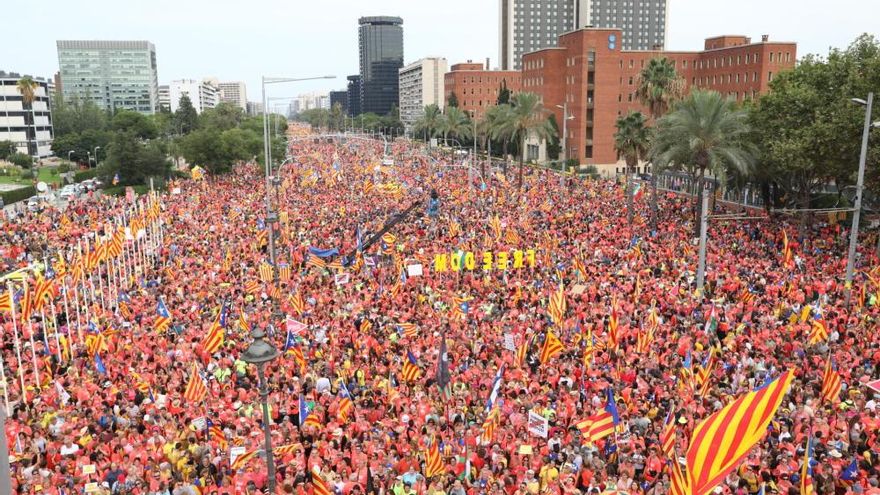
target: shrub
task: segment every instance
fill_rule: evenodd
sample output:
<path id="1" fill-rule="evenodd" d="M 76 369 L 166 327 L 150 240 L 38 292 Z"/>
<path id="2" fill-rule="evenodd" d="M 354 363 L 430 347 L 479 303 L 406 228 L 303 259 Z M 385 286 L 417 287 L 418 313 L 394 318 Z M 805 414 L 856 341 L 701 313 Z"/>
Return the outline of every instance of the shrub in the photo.
<path id="1" fill-rule="evenodd" d="M 70 170 L 70 165 L 67 163 L 61 163 L 63 164 L 59 165 L 57 169 L 56 169 L 58 173 L 68 173 Z"/>
<path id="2" fill-rule="evenodd" d="M 20 178 L 22 180 L 30 180 L 34 178 L 35 176 L 33 171 L 31 170 L 25 170 L 21 173 Z"/>
<path id="3" fill-rule="evenodd" d="M 89 169 L 77 172 L 76 171 L 74 178 L 74 182 L 82 182 L 86 180 L 95 178 L 97 175 L 97 169 Z"/>
<path id="4" fill-rule="evenodd" d="M 26 154 L 20 153 L 14 153 L 8 157 L 8 161 L 22 168 L 30 168 L 33 163 L 32 157 Z"/>
<path id="5" fill-rule="evenodd" d="M 36 194 L 36 190 L 32 185 L 4 192 L 0 192 L 0 197 L 2 197 L 5 205 L 7 205 L 30 198 Z"/>

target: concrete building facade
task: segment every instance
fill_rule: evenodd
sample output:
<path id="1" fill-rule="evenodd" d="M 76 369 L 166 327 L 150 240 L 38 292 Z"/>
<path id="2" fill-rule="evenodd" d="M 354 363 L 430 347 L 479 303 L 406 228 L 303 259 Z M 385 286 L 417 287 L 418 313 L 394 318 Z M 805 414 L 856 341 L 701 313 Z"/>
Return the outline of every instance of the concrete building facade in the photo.
<path id="1" fill-rule="evenodd" d="M 147 41 L 58 40 L 57 47 L 63 94 L 67 100 L 77 99 L 94 101 L 101 109 L 112 111 L 123 109 L 133 110 L 146 114 L 153 114 L 158 109 L 158 83 L 155 45 Z"/>
<path id="2" fill-rule="evenodd" d="M 34 91 L 34 100 L 30 103 L 25 103 L 23 96 L 19 91 L 17 85 L 22 76 L 16 73 L 7 73 L 0 70 L 0 141 L 10 141 L 14 143 L 17 152 L 29 155 L 37 159 L 47 157 L 52 154 L 51 147 L 54 135 L 50 103 L 50 95 L 49 82 L 42 78 L 33 78 L 37 85 Z"/>
<path id="3" fill-rule="evenodd" d="M 241 81 L 231 81 L 229 82 L 218 82 L 216 85 L 218 92 L 218 101 L 220 102 L 229 103 L 238 107 L 245 111 L 247 110 L 247 96 L 245 83 Z"/>
<path id="4" fill-rule="evenodd" d="M 768 91 L 770 82 L 777 73 L 795 67 L 797 45 L 790 42 L 771 42 L 767 36 L 755 44 L 746 36 L 723 36 L 707 39 L 703 50 L 690 52 L 636 51 L 621 50 L 611 39 L 619 40 L 623 33 L 618 29 L 581 29 L 560 36 L 559 46 L 529 53 L 523 56 L 522 90 L 536 93 L 541 97 L 545 108 L 556 113 L 557 122 L 563 122 L 562 110 L 556 107 L 565 104 L 572 119 L 568 121 L 568 156 L 584 164 L 597 165 L 603 173 L 612 174 L 622 172 L 623 166 L 614 148 L 613 138 L 616 128 L 616 119 L 632 110 L 649 114 L 636 96 L 641 69 L 653 58 L 665 57 L 671 61 L 684 82 L 686 91 L 695 88 L 715 90 L 736 101 L 754 98 Z"/>
<path id="5" fill-rule="evenodd" d="M 448 67 L 446 59 L 438 57 L 429 57 L 417 61 L 404 67 L 399 70 L 399 105 L 400 119 L 408 131 L 416 121 L 424 115 L 424 108 L 429 105 L 436 104 L 441 110 L 444 108 L 445 96 L 444 82 Z"/>
<path id="6" fill-rule="evenodd" d="M 216 107 L 218 100 L 218 90 L 210 82 L 191 79 L 172 81 L 169 85 L 169 95 L 170 109 L 173 113 L 177 111 L 181 97 L 187 96 L 190 100 L 197 113 L 201 114 L 204 110 Z"/>
<path id="7" fill-rule="evenodd" d="M 445 101 L 448 105 L 450 97 L 454 94 L 460 109 L 469 113 L 472 117 L 481 118 L 489 108 L 496 105 L 500 88 L 505 84 L 512 94 L 520 91 L 522 75 L 521 71 L 486 70 L 483 64 L 469 61 L 465 63 L 453 64 L 444 77 Z"/>

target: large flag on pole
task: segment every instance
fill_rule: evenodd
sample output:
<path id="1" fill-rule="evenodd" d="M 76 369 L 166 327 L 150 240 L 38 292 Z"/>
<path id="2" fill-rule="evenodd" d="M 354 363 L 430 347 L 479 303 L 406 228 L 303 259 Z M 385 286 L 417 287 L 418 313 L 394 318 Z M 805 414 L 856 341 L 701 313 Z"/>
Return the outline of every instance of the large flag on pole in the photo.
<path id="1" fill-rule="evenodd" d="M 193 364 L 190 378 L 184 393 L 184 399 L 190 403 L 198 403 L 205 399 L 207 395 L 207 387 L 204 380 L 199 372 L 198 367 L 194 362 Z"/>
<path id="2" fill-rule="evenodd" d="M 789 389 L 794 376 L 794 370 L 788 370 L 775 380 L 769 382 L 757 390 L 745 394 L 705 419 L 697 425 L 692 435 L 690 445 L 686 455 L 688 482 L 691 495 L 705 495 L 710 493 L 740 462 L 764 435 L 772 419 Z"/>
<path id="3" fill-rule="evenodd" d="M 228 305 L 225 301 L 219 313 L 202 342 L 203 350 L 209 355 L 213 354 L 218 351 L 225 341 L 225 332 L 228 309 Z"/>
<path id="4" fill-rule="evenodd" d="M 449 359 L 447 350 L 445 329 L 441 333 L 441 338 L 438 363 L 437 362 L 436 382 L 443 396 L 447 399 L 451 398 L 449 363 Z"/>
<path id="5" fill-rule="evenodd" d="M 540 361 L 542 365 L 561 352 L 565 348 L 559 339 L 552 331 L 548 330 L 545 339 L 540 356 Z"/>

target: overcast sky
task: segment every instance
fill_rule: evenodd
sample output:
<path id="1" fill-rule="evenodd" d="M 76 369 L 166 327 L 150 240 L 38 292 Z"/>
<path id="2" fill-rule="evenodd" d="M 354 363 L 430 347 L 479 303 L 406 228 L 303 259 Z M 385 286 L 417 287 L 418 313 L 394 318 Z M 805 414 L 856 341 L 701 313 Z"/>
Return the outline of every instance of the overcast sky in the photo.
<path id="1" fill-rule="evenodd" d="M 483 61 L 489 56 L 494 67 L 498 58 L 498 0 L 234 0 L 47 0 L 21 4 L 8 9 L 0 51 L 0 69 L 49 77 L 58 70 L 56 39 L 146 39 L 156 44 L 159 84 L 176 79 L 216 76 L 221 80 L 245 80 L 250 101 L 259 101 L 259 75 L 302 77 L 330 74 L 338 76 L 337 80 L 290 84 L 272 87 L 271 96 L 289 96 L 314 90 L 344 89 L 346 76 L 358 72 L 357 19 L 365 15 L 395 15 L 404 18 L 404 55 L 407 63 L 426 56 L 445 56 L 450 64 L 467 60 Z M 807 53 L 827 53 L 829 47 L 846 47 L 857 35 L 871 30 L 880 35 L 880 0 L 670 0 L 668 49 L 693 50 L 702 48 L 704 38 L 721 34 L 743 34 L 759 41 L 761 34 L 769 34 L 772 40 L 797 41 L 799 57 Z"/>

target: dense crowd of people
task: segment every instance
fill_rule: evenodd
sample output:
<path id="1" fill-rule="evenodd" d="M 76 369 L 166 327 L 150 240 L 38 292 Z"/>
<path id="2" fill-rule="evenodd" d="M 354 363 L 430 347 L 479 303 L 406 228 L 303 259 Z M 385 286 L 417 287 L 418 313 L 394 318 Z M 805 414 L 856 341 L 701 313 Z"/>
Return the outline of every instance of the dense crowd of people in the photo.
<path id="1" fill-rule="evenodd" d="M 794 368 L 795 380 L 764 437 L 714 491 L 725 494 L 798 493 L 805 447 L 810 442 L 815 493 L 880 493 L 879 393 L 865 385 L 880 377 L 880 271 L 869 244 L 860 249 L 851 305 L 845 304 L 846 227 L 818 220 L 799 232 L 794 218 L 712 222 L 709 232 L 706 289 L 696 292 L 692 198 L 660 192 L 657 230 L 650 232 L 648 195 L 636 201 L 636 219 L 628 225 L 623 187 L 615 181 L 567 177 L 563 185 L 551 171 L 527 170 L 520 190 L 511 171 L 481 167 L 472 184 L 459 163 L 402 141 L 394 144 L 387 164 L 382 145 L 370 140 L 297 138 L 269 196 L 280 221 L 266 222 L 266 183 L 258 166 L 245 163 L 228 175 L 173 182 L 159 197 L 162 242 L 140 259 L 144 270 L 123 281 L 102 272 L 105 308 L 96 303 L 77 329 L 72 307 L 56 295 L 53 310 L 32 314 L 31 328 L 3 313 L 2 355 L 10 404 L 6 428 L 14 493 L 72 494 L 85 492 L 152 495 L 269 493 L 257 370 L 242 359 L 254 329 L 261 329 L 282 355 L 265 365 L 278 494 L 505 494 L 670 493 L 670 463 L 683 460 L 694 425 L 735 398 Z M 59 254 L 89 236 L 132 206 L 126 199 L 98 197 L 75 202 L 65 210 L 24 213 L 3 221 L 4 269 L 11 271 Z M 606 407 L 609 391 L 620 416 L 613 434 L 592 442 L 576 425 Z M 843 389 L 832 400 L 821 400 L 823 374 L 830 359 L 839 371 Z M 274 228 L 280 280 L 278 285 L 259 270 L 270 260 L 268 236 Z M 74 345 L 67 356 L 40 320 L 51 316 Z M 668 424 L 676 424 L 673 460 L 663 453 L 660 437 Z M 202 400 L 189 400 L 195 365 L 208 389 Z M 206 351 L 205 338 L 221 323 L 226 338 L 215 352 Z M 106 335 L 105 346 L 94 349 L 76 336 L 91 330 Z M 551 300 L 561 286 L 566 298 L 560 319 L 551 317 Z M 559 338 L 562 349 L 542 362 L 548 332 Z M 169 309 L 170 326 L 156 330 L 160 300 Z M 692 387 L 693 371 L 711 360 L 701 387 Z M 828 336 L 810 344 L 815 320 L 827 326 Z M 547 421 L 546 437 L 535 433 L 534 415 Z M 448 361 L 448 384 L 438 369 L 444 348 Z M 38 357 L 39 384 L 30 361 L 30 345 Z M 12 331 L 21 332 L 22 355 L 18 357 Z M 787 236 L 792 260 L 782 255 Z"/>

